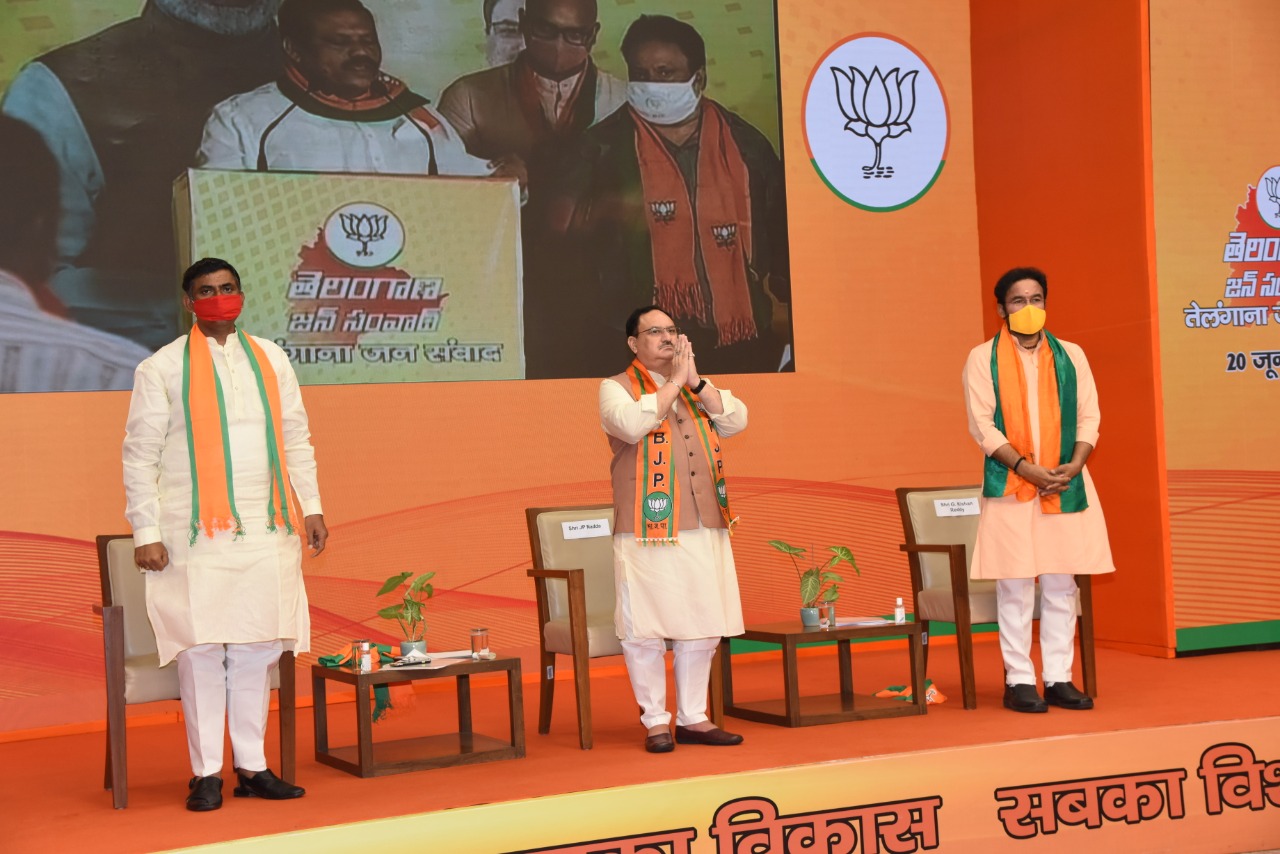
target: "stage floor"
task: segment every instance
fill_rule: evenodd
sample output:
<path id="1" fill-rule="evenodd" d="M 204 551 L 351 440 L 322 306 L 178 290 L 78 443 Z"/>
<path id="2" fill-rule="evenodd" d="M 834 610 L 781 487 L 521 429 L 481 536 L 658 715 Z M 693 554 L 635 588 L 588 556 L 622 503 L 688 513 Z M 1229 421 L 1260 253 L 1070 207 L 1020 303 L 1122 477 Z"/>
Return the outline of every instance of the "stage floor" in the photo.
<path id="1" fill-rule="evenodd" d="M 362 780 L 314 761 L 311 709 L 299 710 L 298 783 L 308 788 L 307 797 L 286 803 L 233 798 L 229 748 L 223 809 L 207 814 L 187 813 L 183 803 L 189 771 L 183 728 L 175 722 L 129 729 L 129 808 L 112 810 L 110 793 L 102 788 L 104 740 L 102 732 L 0 743 L 0 801 L 3 805 L 3 850 L 7 852 L 65 851 L 128 852 L 164 850 L 369 820 L 635 785 L 893 755 L 1210 722 L 1254 720 L 1280 714 L 1280 651 L 1246 652 L 1164 660 L 1099 649 L 1099 699 L 1094 711 L 1020 715 L 1002 709 L 999 650 L 991 635 L 976 643 L 979 709 L 962 709 L 954 645 L 934 643 L 929 674 L 949 700 L 923 715 L 790 729 L 727 718 L 725 727 L 745 735 L 745 745 L 731 748 L 680 746 L 670 755 L 648 755 L 642 749 L 643 732 L 620 659 L 609 659 L 592 674 L 595 749 L 578 749 L 571 680 L 557 682 L 557 701 L 550 735 L 537 734 L 537 683 L 526 680 L 524 702 L 527 758 Z M 375 728 L 375 741 L 444 732 L 457 728 L 452 691 L 420 691 Z M 859 695 L 908 681 L 905 656 L 900 649 L 865 648 L 854 651 L 854 689 Z M 780 664 L 776 652 L 735 657 L 735 693 L 744 700 L 781 694 Z M 505 732 L 505 690 L 499 679 L 472 678 L 476 731 L 497 734 Z M 828 693 L 837 683 L 834 648 L 806 649 L 801 658 L 802 693 Z M 331 694 L 331 744 L 349 744 L 355 741 L 354 712 L 349 702 L 335 703 Z M 1280 807 L 1265 813 L 1276 834 L 1270 847 L 1280 846 Z M 274 719 L 266 755 L 278 758 Z M 572 827 L 564 827 L 565 841 L 576 839 Z M 1199 784 L 1192 770 L 1187 788 Z"/>

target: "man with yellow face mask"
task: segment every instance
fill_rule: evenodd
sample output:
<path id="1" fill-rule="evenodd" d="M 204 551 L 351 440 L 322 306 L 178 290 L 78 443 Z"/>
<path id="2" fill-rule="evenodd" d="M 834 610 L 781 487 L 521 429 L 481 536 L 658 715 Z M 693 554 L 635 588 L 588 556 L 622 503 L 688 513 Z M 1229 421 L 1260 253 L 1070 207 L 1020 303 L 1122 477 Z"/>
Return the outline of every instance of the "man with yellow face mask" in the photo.
<path id="1" fill-rule="evenodd" d="M 1078 710 L 1091 709 L 1094 701 L 1071 684 L 1076 616 L 1076 575 L 1114 572 L 1103 513 L 1085 463 L 1097 442 L 1100 418 L 1093 378 L 1083 351 L 1075 344 L 1058 340 L 1045 329 L 1047 278 L 1038 268 L 1013 268 L 1000 278 L 995 288 L 998 315 L 1006 321 L 995 337 L 970 351 L 963 374 L 970 433 L 986 455 L 980 516 L 971 565 L 972 578 L 996 580 L 999 634 L 1006 675 L 1005 707 L 1020 712 L 1046 712 L 1049 705 Z M 1032 623 L 1037 577 L 1041 595 L 1040 636 L 1044 698 L 1037 693 L 1031 657 Z"/>

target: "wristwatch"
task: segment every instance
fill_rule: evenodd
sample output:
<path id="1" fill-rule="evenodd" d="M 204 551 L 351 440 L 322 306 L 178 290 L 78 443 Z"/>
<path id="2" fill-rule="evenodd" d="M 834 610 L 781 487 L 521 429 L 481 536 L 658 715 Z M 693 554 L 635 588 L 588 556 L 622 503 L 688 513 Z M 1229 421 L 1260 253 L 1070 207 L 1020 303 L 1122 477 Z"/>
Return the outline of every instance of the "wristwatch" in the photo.
<path id="1" fill-rule="evenodd" d="M 693 394 L 698 395 L 703 389 L 707 384 L 707 379 L 705 378 L 701 378 L 698 384 L 690 389 Z"/>

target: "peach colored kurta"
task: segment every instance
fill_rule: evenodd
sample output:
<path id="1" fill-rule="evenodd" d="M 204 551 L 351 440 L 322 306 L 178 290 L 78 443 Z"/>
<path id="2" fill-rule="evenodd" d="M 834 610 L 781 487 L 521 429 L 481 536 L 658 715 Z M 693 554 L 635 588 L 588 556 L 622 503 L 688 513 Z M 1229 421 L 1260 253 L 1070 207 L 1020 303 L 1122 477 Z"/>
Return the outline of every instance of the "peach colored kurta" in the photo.
<path id="1" fill-rule="evenodd" d="M 1044 514 L 1038 500 L 1022 502 L 1014 495 L 980 499 L 981 512 L 971 564 L 971 577 L 978 579 L 1030 578 L 1045 574 L 1101 574 L 1115 571 L 1102 510 L 1087 466 L 1082 472 L 1088 508 L 1078 513 Z M 987 457 L 1009 441 L 994 425 L 995 397 L 990 366 L 992 341 L 988 341 L 970 351 L 963 374 L 969 431 Z M 1095 384 L 1085 355 L 1078 345 L 1059 340 L 1077 370 L 1077 441 L 1097 445 L 1100 417 Z M 1048 347 L 1042 337 L 1040 348 L 1031 353 L 1017 346 L 1027 384 L 1027 396 L 1034 446 L 1033 461 L 1050 469 L 1058 463 L 1055 449 L 1049 458 L 1041 456 L 1037 388 L 1037 363 Z"/>

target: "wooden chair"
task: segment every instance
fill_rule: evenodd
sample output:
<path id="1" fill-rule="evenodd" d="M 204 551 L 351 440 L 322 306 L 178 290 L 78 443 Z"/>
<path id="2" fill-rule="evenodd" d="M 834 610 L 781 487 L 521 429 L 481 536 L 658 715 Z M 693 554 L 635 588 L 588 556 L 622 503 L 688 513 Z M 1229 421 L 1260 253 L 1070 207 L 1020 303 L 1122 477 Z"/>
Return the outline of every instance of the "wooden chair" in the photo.
<path id="1" fill-rule="evenodd" d="M 540 653 L 539 734 L 548 734 L 554 697 L 556 654 L 568 655 L 573 661 L 580 745 L 584 751 L 593 747 L 589 659 L 622 654 L 614 623 L 615 595 L 613 560 L 613 511 L 611 503 L 579 506 L 525 508 L 533 566 L 526 574 L 535 581 Z M 717 726 L 723 721 L 722 685 L 718 654 L 711 668 L 710 717 Z M 566 523 L 603 522 L 604 537 L 565 538 Z"/>
<path id="2" fill-rule="evenodd" d="M 906 542 L 899 547 L 908 555 L 915 620 L 921 622 L 926 670 L 929 656 L 929 623 L 934 620 L 955 623 L 961 675 L 964 709 L 976 709 L 972 633 L 973 624 L 997 622 L 995 581 L 969 579 L 969 570 L 979 517 L 975 515 L 950 515 L 939 512 L 934 502 L 941 500 L 976 500 L 981 494 L 981 486 L 898 488 L 896 492 Z M 1080 670 L 1085 692 L 1092 697 L 1097 697 L 1091 576 L 1079 574 L 1077 607 L 1079 616 Z M 1034 616 L 1038 620 L 1040 604 L 1037 594 Z"/>
<path id="3" fill-rule="evenodd" d="M 130 535 L 99 535 L 97 542 L 103 604 L 94 606 L 94 611 L 102 616 L 107 700 L 107 730 L 104 787 L 112 790 L 114 807 L 121 810 L 127 806 L 126 720 L 125 707 L 130 704 L 180 699 L 176 661 L 160 667 L 156 641 L 146 609 L 144 576 L 134 561 L 134 544 Z M 282 777 L 294 782 L 296 769 L 296 717 L 294 655 L 285 650 L 272 677 L 272 687 L 278 689 Z"/>

